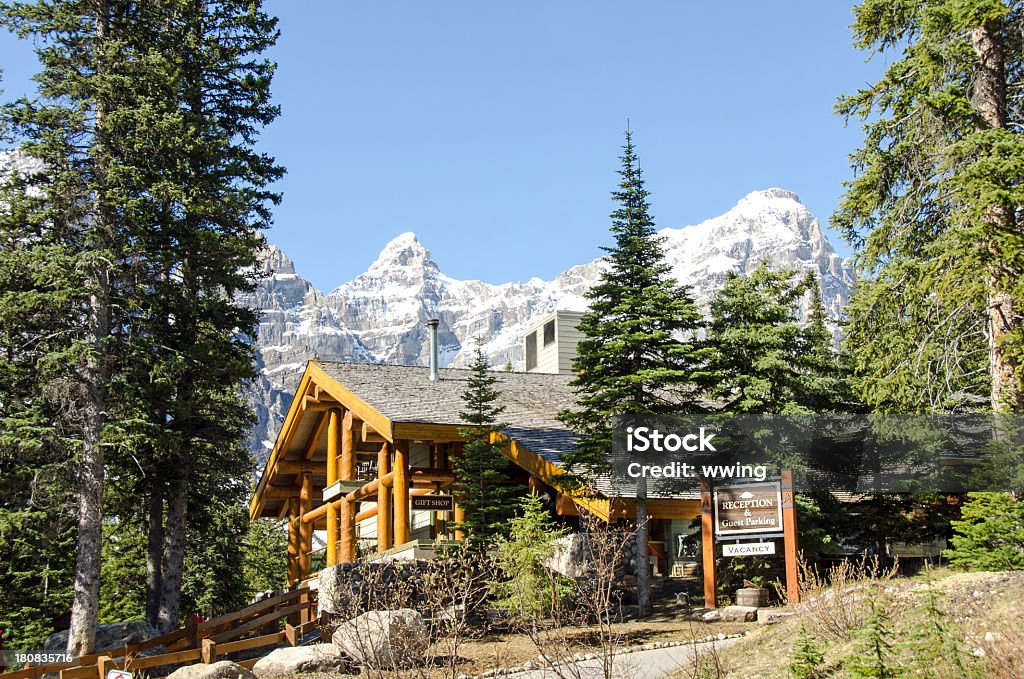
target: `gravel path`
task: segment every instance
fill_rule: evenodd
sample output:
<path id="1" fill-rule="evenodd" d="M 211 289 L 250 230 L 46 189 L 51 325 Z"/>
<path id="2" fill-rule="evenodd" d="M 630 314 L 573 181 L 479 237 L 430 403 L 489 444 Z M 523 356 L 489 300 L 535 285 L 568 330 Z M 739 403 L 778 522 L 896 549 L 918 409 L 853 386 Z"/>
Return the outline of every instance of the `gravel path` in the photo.
<path id="1" fill-rule="evenodd" d="M 713 645 L 716 650 L 726 648 L 738 639 L 730 638 L 720 641 L 688 644 L 621 654 L 616 654 L 613 667 L 614 677 L 624 679 L 658 679 L 679 669 L 688 667 L 692 660 L 695 647 L 699 652 L 709 651 Z M 517 679 L 556 679 L 560 677 L 570 677 L 574 679 L 604 679 L 600 659 L 575 662 L 572 668 L 567 668 L 560 673 L 550 669 L 541 669 L 518 672 L 501 676 Z"/>

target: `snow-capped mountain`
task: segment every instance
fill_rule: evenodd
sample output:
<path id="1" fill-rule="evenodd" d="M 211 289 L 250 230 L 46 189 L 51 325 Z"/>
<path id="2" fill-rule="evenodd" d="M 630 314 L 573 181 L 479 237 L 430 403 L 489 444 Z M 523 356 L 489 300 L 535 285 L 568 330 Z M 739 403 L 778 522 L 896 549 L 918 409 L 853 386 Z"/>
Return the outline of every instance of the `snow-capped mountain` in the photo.
<path id="1" fill-rule="evenodd" d="M 260 418 L 252 442 L 264 459 L 286 411 L 306 361 L 312 358 L 425 365 L 428 349 L 425 320 L 440 318 L 441 366 L 464 365 L 479 336 L 492 365 L 523 367 L 522 335 L 534 320 L 554 309 L 584 310 L 584 292 L 597 281 L 603 264 L 600 259 L 570 268 L 549 282 L 538 278 L 500 285 L 454 279 L 442 273 L 413 233 L 403 233 L 389 242 L 365 272 L 324 295 L 296 273 L 294 263 L 280 250 L 271 246 L 264 261 L 265 279 L 254 294 L 243 301 L 263 311 L 258 337 L 261 375 L 250 396 Z M 775 188 L 749 193 L 725 214 L 690 227 L 661 229 L 667 256 L 677 281 L 690 285 L 698 302 L 707 302 L 722 283 L 728 271 L 749 272 L 766 259 L 773 267 L 787 267 L 818 274 L 827 311 L 836 320 L 848 299 L 853 281 L 851 265 L 834 251 L 816 219 L 793 192 Z"/>

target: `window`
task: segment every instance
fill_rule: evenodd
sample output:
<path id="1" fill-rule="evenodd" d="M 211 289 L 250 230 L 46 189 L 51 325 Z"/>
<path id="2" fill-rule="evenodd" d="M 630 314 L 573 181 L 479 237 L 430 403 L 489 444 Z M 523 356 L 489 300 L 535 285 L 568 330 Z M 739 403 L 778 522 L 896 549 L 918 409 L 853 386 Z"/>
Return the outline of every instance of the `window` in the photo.
<path id="1" fill-rule="evenodd" d="M 555 341 L 555 320 L 553 319 L 544 324 L 543 329 L 543 345 L 547 346 Z"/>
<path id="2" fill-rule="evenodd" d="M 526 370 L 529 371 L 537 367 L 537 333 L 533 332 L 526 336 L 525 343 L 525 353 L 526 351 L 525 366 Z"/>

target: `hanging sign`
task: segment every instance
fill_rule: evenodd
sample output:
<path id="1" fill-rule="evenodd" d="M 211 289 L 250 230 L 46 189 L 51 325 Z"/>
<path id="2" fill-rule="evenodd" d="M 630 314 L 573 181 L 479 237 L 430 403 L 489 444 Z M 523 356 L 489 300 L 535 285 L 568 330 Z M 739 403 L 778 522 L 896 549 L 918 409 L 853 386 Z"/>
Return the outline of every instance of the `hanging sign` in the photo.
<path id="1" fill-rule="evenodd" d="M 454 510 L 453 496 L 449 495 L 421 495 L 421 496 L 411 496 L 411 510 L 442 512 Z"/>
<path id="2" fill-rule="evenodd" d="M 754 542 L 750 543 L 722 544 L 723 557 L 756 556 L 774 555 L 776 551 L 774 542 Z"/>

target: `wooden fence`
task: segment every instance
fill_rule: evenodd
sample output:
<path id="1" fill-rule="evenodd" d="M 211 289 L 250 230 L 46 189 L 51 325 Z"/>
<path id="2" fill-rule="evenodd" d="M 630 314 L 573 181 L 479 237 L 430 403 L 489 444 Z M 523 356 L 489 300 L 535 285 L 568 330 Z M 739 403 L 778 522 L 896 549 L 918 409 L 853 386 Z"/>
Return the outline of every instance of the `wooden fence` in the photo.
<path id="1" fill-rule="evenodd" d="M 200 662 L 209 664 L 237 652 L 286 644 L 296 647 L 306 635 L 320 627 L 320 621 L 316 616 L 316 592 L 305 586 L 300 586 L 230 613 L 197 623 L 193 618 L 184 628 L 142 642 L 83 656 L 74 663 L 35 665 L 0 674 L 0 679 L 39 679 L 42 675 L 59 673 L 61 679 L 105 679 L 110 670 L 123 670 L 134 673 L 160 667 L 160 674 L 150 676 L 162 676 L 167 667 Z M 277 623 L 286 618 L 283 630 L 267 633 L 267 628 Z M 144 652 L 161 646 L 167 649 L 165 653 L 154 655 L 140 655 Z M 251 669 L 260 658 L 256 657 L 237 663 Z"/>

